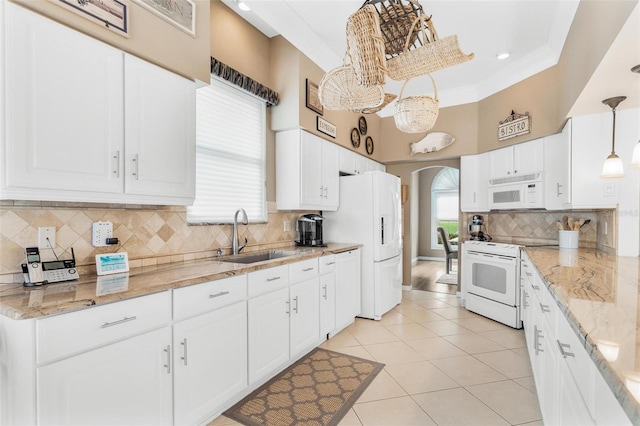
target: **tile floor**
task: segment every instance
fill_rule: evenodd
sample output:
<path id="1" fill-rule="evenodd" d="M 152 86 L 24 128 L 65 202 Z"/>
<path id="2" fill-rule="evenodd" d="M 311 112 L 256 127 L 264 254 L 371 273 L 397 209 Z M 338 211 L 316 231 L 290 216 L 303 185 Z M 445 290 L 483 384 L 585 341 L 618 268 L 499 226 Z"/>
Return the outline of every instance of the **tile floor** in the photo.
<path id="1" fill-rule="evenodd" d="M 341 422 L 341 426 L 406 425 L 542 425 L 541 417 L 523 331 L 514 329 L 467 311 L 459 306 L 455 296 L 441 293 L 415 290 L 403 293 L 403 302 L 378 321 L 360 319 L 324 344 L 320 347 L 386 363 L 385 367 L 363 394 Z M 220 417 L 211 424 L 217 426 L 239 424 L 225 417 Z"/>

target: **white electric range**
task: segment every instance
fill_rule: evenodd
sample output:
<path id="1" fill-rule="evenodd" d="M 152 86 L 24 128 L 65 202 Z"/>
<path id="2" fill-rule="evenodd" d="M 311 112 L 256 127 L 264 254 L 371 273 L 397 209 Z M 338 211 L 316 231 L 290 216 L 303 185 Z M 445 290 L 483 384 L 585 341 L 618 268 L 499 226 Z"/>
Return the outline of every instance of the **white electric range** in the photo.
<path id="1" fill-rule="evenodd" d="M 465 241 L 462 248 L 461 267 L 461 291 L 464 307 L 469 310 L 517 329 L 522 328 L 522 324 L 520 312 L 520 250 L 522 246 L 516 244 L 482 241 Z"/>

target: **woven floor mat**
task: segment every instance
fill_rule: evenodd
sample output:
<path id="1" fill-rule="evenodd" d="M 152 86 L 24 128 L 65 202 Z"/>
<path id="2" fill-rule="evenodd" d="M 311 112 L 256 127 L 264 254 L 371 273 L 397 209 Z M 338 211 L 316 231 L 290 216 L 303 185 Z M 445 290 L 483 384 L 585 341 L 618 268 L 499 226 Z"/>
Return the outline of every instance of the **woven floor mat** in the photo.
<path id="1" fill-rule="evenodd" d="M 248 426 L 262 425 L 277 426 L 300 425 L 337 425 L 384 366 L 380 363 L 319 348 L 318 347 L 228 410 L 224 415 Z"/>

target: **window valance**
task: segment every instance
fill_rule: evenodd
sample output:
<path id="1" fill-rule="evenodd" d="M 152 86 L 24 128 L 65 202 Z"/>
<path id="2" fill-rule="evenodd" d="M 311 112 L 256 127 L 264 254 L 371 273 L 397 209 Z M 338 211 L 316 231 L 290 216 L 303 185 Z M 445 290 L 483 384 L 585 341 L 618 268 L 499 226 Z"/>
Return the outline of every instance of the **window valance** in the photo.
<path id="1" fill-rule="evenodd" d="M 264 100 L 270 105 L 278 105 L 279 101 L 279 97 L 278 93 L 223 63 L 211 56 L 211 74 L 219 77 Z"/>

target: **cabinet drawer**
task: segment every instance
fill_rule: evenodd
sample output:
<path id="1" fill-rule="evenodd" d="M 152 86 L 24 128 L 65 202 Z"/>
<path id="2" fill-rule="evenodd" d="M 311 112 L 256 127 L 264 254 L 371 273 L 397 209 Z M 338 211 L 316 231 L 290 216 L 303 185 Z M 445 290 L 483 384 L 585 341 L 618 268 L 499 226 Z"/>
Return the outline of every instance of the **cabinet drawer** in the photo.
<path id="1" fill-rule="evenodd" d="M 310 259 L 290 264 L 289 267 L 289 271 L 290 283 L 296 283 L 305 281 L 313 278 L 318 276 L 318 259 L 316 258 Z"/>
<path id="2" fill-rule="evenodd" d="M 322 275 L 335 272 L 335 264 L 336 256 L 332 254 L 331 255 L 327 255 L 319 258 L 319 271 L 320 275 Z"/>
<path id="3" fill-rule="evenodd" d="M 283 265 L 248 273 L 248 289 L 249 297 L 253 297 L 258 295 L 263 294 L 288 286 L 289 282 L 289 265 Z"/>
<path id="4" fill-rule="evenodd" d="M 49 318 L 38 320 L 36 324 L 37 362 L 42 363 L 68 355 L 80 352 L 166 325 L 170 322 L 171 294 L 167 291 L 161 293 L 124 301 Z"/>
<path id="5" fill-rule="evenodd" d="M 173 314 L 174 320 L 179 320 L 220 308 L 245 299 L 247 295 L 247 276 L 244 274 L 239 276 L 213 281 L 201 284 L 177 289 L 173 291 Z"/>

